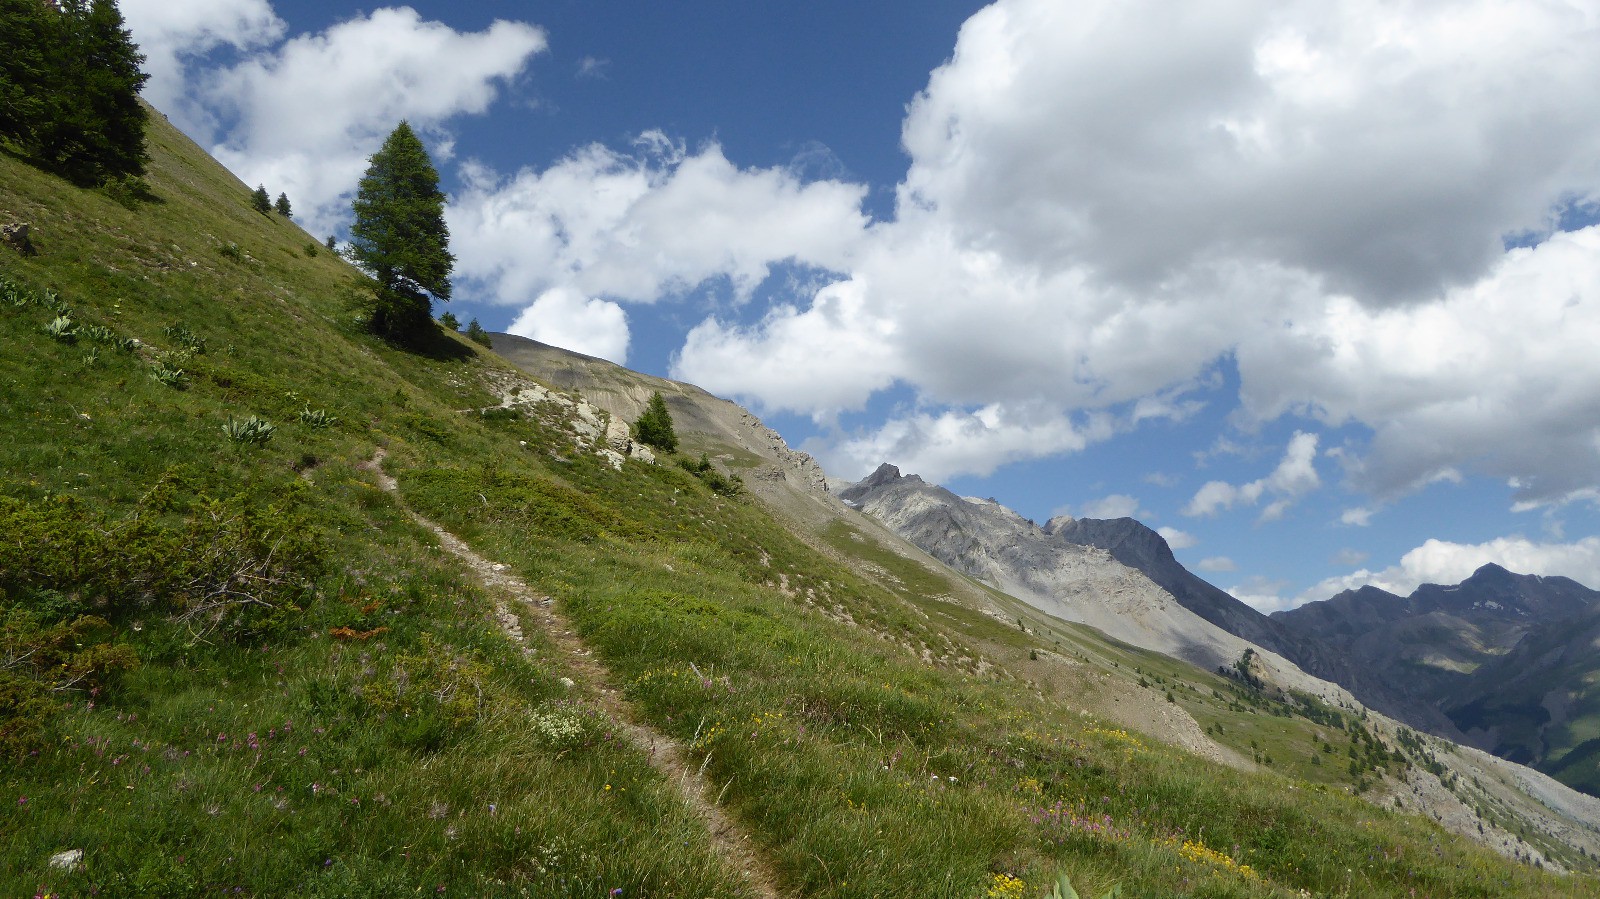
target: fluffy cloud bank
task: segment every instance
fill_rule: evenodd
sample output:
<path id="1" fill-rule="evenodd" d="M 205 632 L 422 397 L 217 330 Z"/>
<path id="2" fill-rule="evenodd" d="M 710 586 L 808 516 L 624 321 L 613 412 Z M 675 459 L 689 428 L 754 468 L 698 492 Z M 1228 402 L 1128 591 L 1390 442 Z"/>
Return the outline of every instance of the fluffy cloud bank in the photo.
<path id="1" fill-rule="evenodd" d="M 280 38 L 286 26 L 266 0 L 122 0 L 120 7 L 129 28 L 146 57 L 144 69 L 151 76 L 143 94 L 157 108 L 177 117 L 183 125 L 208 132 L 213 119 L 189 89 L 189 67 L 219 48 L 247 49 L 266 45 Z"/>
<path id="2" fill-rule="evenodd" d="M 1467 544 L 1431 539 L 1405 554 L 1397 565 L 1378 571 L 1361 570 L 1321 582 L 1294 599 L 1287 601 L 1275 599 L 1274 608 L 1288 608 L 1311 601 L 1329 598 L 1345 590 L 1370 585 L 1405 597 L 1423 583 L 1454 584 L 1465 579 L 1484 564 L 1494 563 L 1520 574 L 1568 577 L 1592 588 L 1600 588 L 1600 537 L 1590 537 L 1572 542 L 1538 542 L 1519 537 L 1504 537 L 1477 544 Z"/>
<path id="3" fill-rule="evenodd" d="M 687 291 L 712 278 L 726 278 L 735 294 L 744 298 L 768 276 L 774 263 L 791 261 L 826 269 L 845 268 L 868 223 L 859 207 L 866 188 L 833 180 L 804 183 L 786 168 L 746 169 L 733 165 L 713 143 L 692 154 L 657 131 L 640 136 L 631 155 L 589 144 L 541 172 L 527 168 L 506 179 L 476 164 L 465 168 L 466 188 L 450 207 L 449 216 L 460 273 L 483 283 L 494 298 L 507 303 L 521 302 L 552 287 L 571 287 L 592 295 L 648 303 L 665 295 Z"/>
<path id="4" fill-rule="evenodd" d="M 1261 420 L 1291 413 L 1371 429 L 1370 444 L 1339 448 L 1350 482 L 1384 501 L 1462 471 L 1513 480 L 1524 504 L 1592 496 L 1600 463 L 1600 401 L 1581 387 L 1600 380 L 1600 355 L 1585 352 L 1600 325 L 1600 235 L 1552 232 L 1560 210 L 1600 198 L 1600 108 L 1570 102 L 1600 80 L 1600 7 L 1591 2 L 1237 3 L 1176 8 L 1160 2 L 999 0 L 964 24 L 953 55 L 910 105 L 902 136 L 912 162 L 899 188 L 896 217 L 865 232 L 843 281 L 746 326 L 711 318 L 689 337 L 674 372 L 768 408 L 808 413 L 824 421 L 897 384 L 917 399 L 885 423 L 811 447 L 847 477 L 890 457 L 926 474 L 983 473 L 1002 463 L 1086 446 L 1085 414 L 1110 414 L 1117 428 L 1193 412 L 1186 392 L 1221 358 L 1237 359 L 1244 412 Z M 1268 487 L 1219 483 L 1193 511 L 1254 503 Z M 812 359 L 822 387 L 809 396 L 782 373 L 793 359 Z M 1508 234 L 1550 237 L 1533 249 L 1505 250 Z M 1265 519 L 1282 513 L 1288 492 L 1264 510 Z"/>

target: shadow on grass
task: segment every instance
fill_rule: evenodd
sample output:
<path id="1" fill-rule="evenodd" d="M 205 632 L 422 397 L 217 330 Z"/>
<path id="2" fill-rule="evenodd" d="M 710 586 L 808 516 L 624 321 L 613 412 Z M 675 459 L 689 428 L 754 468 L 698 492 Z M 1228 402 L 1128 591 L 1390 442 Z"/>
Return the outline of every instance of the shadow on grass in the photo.
<path id="1" fill-rule="evenodd" d="M 344 289 L 344 303 L 354 314 L 354 320 L 360 330 L 381 340 L 396 349 L 437 361 L 461 362 L 477 357 L 477 351 L 463 341 L 454 338 L 433 319 L 429 302 L 424 296 L 400 294 L 387 291 L 369 276 L 364 275 Z"/>
<path id="2" fill-rule="evenodd" d="M 438 361 L 463 362 L 478 356 L 477 350 L 450 336 L 430 319 L 424 324 L 401 335 L 378 335 L 395 348 Z"/>

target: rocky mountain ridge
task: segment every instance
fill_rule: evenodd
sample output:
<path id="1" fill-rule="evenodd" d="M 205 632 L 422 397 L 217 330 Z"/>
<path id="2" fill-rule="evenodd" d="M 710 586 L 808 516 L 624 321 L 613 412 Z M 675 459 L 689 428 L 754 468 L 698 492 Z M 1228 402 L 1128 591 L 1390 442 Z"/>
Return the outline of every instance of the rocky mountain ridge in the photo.
<path id="1" fill-rule="evenodd" d="M 1074 525 L 1058 518 L 1042 527 L 995 501 L 961 497 L 916 475 L 902 475 L 896 466 L 884 464 L 866 479 L 838 493 L 840 498 L 880 521 L 945 564 L 1063 619 L 1089 625 L 1116 639 L 1168 655 L 1209 670 L 1231 666 L 1247 648 L 1263 655 L 1284 685 L 1331 696 L 1328 682 L 1308 676 L 1273 650 L 1230 631 L 1187 606 L 1145 572 L 1119 560 L 1111 549 L 1070 540 Z M 1107 541 L 1126 553 L 1129 541 Z"/>

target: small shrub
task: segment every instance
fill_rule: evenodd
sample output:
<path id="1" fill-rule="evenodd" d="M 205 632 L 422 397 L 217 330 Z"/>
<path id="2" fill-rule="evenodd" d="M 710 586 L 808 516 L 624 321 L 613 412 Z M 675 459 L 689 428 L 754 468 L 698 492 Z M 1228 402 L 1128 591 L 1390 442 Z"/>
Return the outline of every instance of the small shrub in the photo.
<path id="1" fill-rule="evenodd" d="M 460 325 L 459 321 L 451 312 L 447 311 L 440 315 L 438 320 L 441 326 L 451 331 L 460 331 Z"/>
<path id="2" fill-rule="evenodd" d="M 263 445 L 270 441 L 277 427 L 254 415 L 240 422 L 230 417 L 222 427 L 224 434 L 235 443 Z"/>
<path id="3" fill-rule="evenodd" d="M 743 481 L 736 475 L 724 475 L 712 464 L 704 452 L 698 461 L 691 461 L 687 459 L 679 459 L 679 466 L 693 474 L 709 487 L 715 493 L 725 496 L 736 496 L 744 490 Z"/>
<path id="4" fill-rule="evenodd" d="M 54 696 L 70 691 L 98 691 L 115 683 L 123 672 L 137 667 L 138 659 L 129 646 L 113 642 L 109 623 L 101 617 L 70 612 L 58 621 L 25 602 L 12 603 L 0 592 L 0 644 L 8 648 L 7 664 L 0 671 L 0 757 L 15 761 L 42 747 L 50 724 L 62 706 Z"/>
<path id="5" fill-rule="evenodd" d="M 8 280 L 0 278 L 0 303 L 18 309 L 24 308 L 33 302 L 32 294 L 24 288 Z"/>
<path id="6" fill-rule="evenodd" d="M 303 250 L 304 255 L 311 258 L 318 256 L 321 248 L 316 242 L 312 241 L 307 243 Z"/>
<path id="7" fill-rule="evenodd" d="M 662 395 L 659 391 L 652 394 L 645 409 L 633 426 L 633 437 L 640 442 L 666 453 L 676 452 L 678 444 L 671 416 Z"/>
<path id="8" fill-rule="evenodd" d="M 301 423 L 316 429 L 321 429 L 329 427 L 337 423 L 339 419 L 320 409 L 313 410 L 307 405 L 298 415 Z"/>
<path id="9" fill-rule="evenodd" d="M 244 262 L 244 255 L 243 251 L 237 243 L 229 242 L 218 247 L 218 252 L 224 257 L 236 262 Z"/>
<path id="10" fill-rule="evenodd" d="M 151 363 L 150 377 L 158 382 L 171 388 L 181 390 L 186 386 L 187 375 L 184 369 L 174 366 L 167 360 L 163 358 L 158 358 Z"/>
<path id="11" fill-rule="evenodd" d="M 589 728 L 583 716 L 571 709 L 559 706 L 532 713 L 529 720 L 531 732 L 538 741 L 547 747 L 559 751 L 583 745 L 589 738 Z"/>
<path id="12" fill-rule="evenodd" d="M 113 344 L 117 342 L 117 337 L 114 331 L 105 326 L 96 324 L 83 325 L 79 330 L 81 336 L 96 343 Z"/>
<path id="13" fill-rule="evenodd" d="M 43 328 L 45 333 L 55 340 L 67 343 L 74 342 L 78 332 L 72 319 L 65 315 L 59 315 Z"/>
<path id="14" fill-rule="evenodd" d="M 46 289 L 35 297 L 34 303 L 48 310 L 64 316 L 70 316 L 71 310 L 63 299 L 53 291 Z"/>
<path id="15" fill-rule="evenodd" d="M 186 327 L 180 323 L 164 328 L 163 333 L 168 337 L 194 355 L 204 355 L 206 350 L 206 341 L 192 332 Z"/>

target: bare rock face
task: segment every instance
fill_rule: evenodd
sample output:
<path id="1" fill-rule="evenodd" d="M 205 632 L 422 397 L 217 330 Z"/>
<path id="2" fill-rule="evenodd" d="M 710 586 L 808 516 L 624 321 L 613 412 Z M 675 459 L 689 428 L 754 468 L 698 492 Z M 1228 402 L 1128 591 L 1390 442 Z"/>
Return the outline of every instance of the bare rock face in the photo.
<path id="1" fill-rule="evenodd" d="M 552 390 L 518 373 L 499 371 L 486 375 L 487 385 L 499 395 L 498 409 L 518 409 L 526 411 L 548 410 L 570 434 L 577 449 L 597 455 L 618 471 L 629 458 L 653 464 L 656 458 L 650 448 L 633 440 L 627 426 L 590 402 Z"/>
<path id="2" fill-rule="evenodd" d="M 915 475 L 903 476 L 895 466 L 885 464 L 865 479 L 840 492 L 838 497 L 874 517 L 939 560 L 1057 617 L 1089 625 L 1117 639 L 1179 658 L 1208 669 L 1233 663 L 1246 648 L 1264 649 L 1222 628 L 1177 601 L 1172 594 L 1142 572 L 1120 562 L 1107 549 L 1068 541 L 1052 531 L 1062 526 L 1059 520 L 1043 528 L 995 501 L 960 497 Z M 1277 682 L 1323 694 L 1329 685 L 1311 678 L 1275 654 L 1267 653 Z"/>

